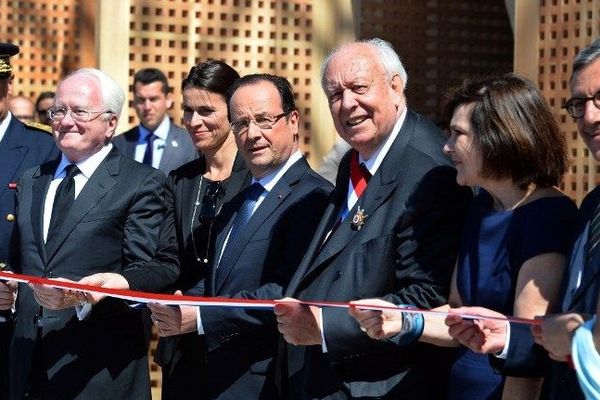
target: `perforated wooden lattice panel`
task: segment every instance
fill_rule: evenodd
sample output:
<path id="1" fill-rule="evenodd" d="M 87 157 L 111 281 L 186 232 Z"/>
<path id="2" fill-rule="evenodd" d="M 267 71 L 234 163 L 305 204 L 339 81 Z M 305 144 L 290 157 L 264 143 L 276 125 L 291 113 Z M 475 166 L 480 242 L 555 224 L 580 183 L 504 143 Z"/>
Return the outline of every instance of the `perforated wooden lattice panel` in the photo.
<path id="1" fill-rule="evenodd" d="M 360 38 L 380 37 L 391 42 L 401 57 L 409 76 L 407 90 L 408 103 L 410 107 L 436 120 L 440 119 L 444 98 L 449 88 L 457 86 L 466 78 L 474 79 L 512 70 L 513 38 L 504 0 L 453 1 L 441 0 L 404 0 L 400 2 L 389 0 L 369 0 L 360 2 Z"/>
<path id="2" fill-rule="evenodd" d="M 562 128 L 566 136 L 570 157 L 572 162 L 570 170 L 565 176 L 563 186 L 565 191 L 573 198 L 581 201 L 587 192 L 591 190 L 600 183 L 600 166 L 591 156 L 583 141 L 578 135 L 576 123 L 561 106 L 570 96 L 569 80 L 572 72 L 571 66 L 573 59 L 579 51 L 588 45 L 599 36 L 600 1 L 595 0 L 540 0 L 539 32 L 539 71 L 538 84 L 559 119 Z"/>
<path id="3" fill-rule="evenodd" d="M 84 0 L 41 1 L 11 0 L 0 0 L 0 41 L 13 43 L 20 46 L 20 54 L 12 58 L 15 74 L 15 92 L 31 98 L 34 102 L 40 92 L 55 89 L 58 80 L 67 73 L 78 67 L 95 65 L 93 36 L 94 28 L 94 19 L 91 10 L 93 4 Z"/>
<path id="4" fill-rule="evenodd" d="M 130 77 L 139 69 L 152 66 L 162 69 L 167 75 L 173 88 L 175 104 L 172 114 L 176 121 L 181 122 L 181 95 L 180 84 L 192 65 L 210 59 L 219 59 L 233 66 L 242 75 L 258 72 L 265 72 L 285 76 L 294 86 L 301 121 L 300 144 L 303 151 L 308 154 L 312 129 L 310 122 L 311 111 L 310 102 L 311 69 L 319 67 L 311 65 L 312 44 L 312 1 L 221 0 L 157 1 L 132 0 L 130 10 L 131 15 L 130 32 Z M 129 116 L 130 125 L 138 123 L 132 110 Z M 129 100 L 133 100 L 130 89 Z"/>

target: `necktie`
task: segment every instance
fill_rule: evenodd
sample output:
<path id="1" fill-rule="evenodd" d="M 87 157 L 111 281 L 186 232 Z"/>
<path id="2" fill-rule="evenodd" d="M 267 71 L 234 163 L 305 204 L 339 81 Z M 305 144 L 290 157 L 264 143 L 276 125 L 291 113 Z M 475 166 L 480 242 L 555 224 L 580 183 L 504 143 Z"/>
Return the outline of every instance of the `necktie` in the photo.
<path id="1" fill-rule="evenodd" d="M 66 176 L 60 183 L 57 189 L 54 200 L 52 209 L 52 213 L 48 230 L 47 239 L 47 243 L 51 238 L 53 233 L 56 233 L 57 228 L 64 219 L 72 205 L 75 197 L 75 189 L 74 176 L 80 172 L 79 168 L 74 164 L 70 164 L 65 168 Z"/>
<path id="2" fill-rule="evenodd" d="M 592 257 L 594 253 L 594 249 L 597 247 L 600 242 L 600 202 L 595 208 L 593 217 L 589 228 L 587 245 L 586 260 L 586 267 L 591 261 Z"/>
<path id="3" fill-rule="evenodd" d="M 150 133 L 146 138 L 147 145 L 145 151 L 143 160 L 143 164 L 147 165 L 152 166 L 153 158 L 153 144 L 157 136 L 152 133 Z"/>
<path id="4" fill-rule="evenodd" d="M 244 193 L 244 200 L 233 222 L 231 230 L 224 250 L 219 265 L 224 265 L 227 261 L 232 246 L 236 239 L 236 237 L 242 229 L 249 221 L 253 213 L 256 203 L 264 190 L 263 186 L 260 183 L 256 182 L 246 189 Z"/>

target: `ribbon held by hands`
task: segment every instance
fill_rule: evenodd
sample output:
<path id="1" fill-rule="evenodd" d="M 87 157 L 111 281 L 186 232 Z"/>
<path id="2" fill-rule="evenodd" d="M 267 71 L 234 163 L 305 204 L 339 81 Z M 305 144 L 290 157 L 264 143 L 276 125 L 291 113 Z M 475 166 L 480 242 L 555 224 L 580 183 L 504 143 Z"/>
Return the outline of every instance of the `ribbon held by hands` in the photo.
<path id="1" fill-rule="evenodd" d="M 82 284 L 74 282 L 63 281 L 28 275 L 0 272 L 0 280 L 34 284 L 35 285 L 45 285 L 64 290 L 72 290 L 87 293 L 95 293 L 139 303 L 157 303 L 165 305 L 179 305 L 251 308 L 266 309 L 272 309 L 276 304 L 288 302 L 284 300 L 264 300 L 236 298 L 192 296 L 184 295 L 152 293 L 131 290 L 107 288 Z M 300 301 L 300 304 L 319 307 L 328 307 L 345 308 L 356 307 L 366 310 L 395 310 L 409 313 L 437 315 L 441 317 L 447 316 L 453 311 L 438 311 L 418 308 L 410 306 L 386 306 L 362 304 L 359 306 L 344 302 L 316 301 Z M 498 320 L 529 325 L 540 325 L 542 320 L 511 317 L 492 317 L 470 314 L 458 313 L 458 315 L 465 319 L 479 320 L 483 319 Z"/>

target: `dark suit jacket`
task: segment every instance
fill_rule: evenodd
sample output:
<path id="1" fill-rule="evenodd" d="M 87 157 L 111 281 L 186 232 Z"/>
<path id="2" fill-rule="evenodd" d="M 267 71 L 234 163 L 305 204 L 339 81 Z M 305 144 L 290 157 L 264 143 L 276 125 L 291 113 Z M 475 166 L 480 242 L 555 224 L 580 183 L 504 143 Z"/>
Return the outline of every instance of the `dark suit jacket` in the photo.
<path id="1" fill-rule="evenodd" d="M 167 175 L 173 170 L 195 159 L 199 156 L 198 152 L 190 138 L 186 130 L 176 125 L 170 120 L 170 129 L 166 140 L 164 146 L 160 162 L 159 169 Z M 128 131 L 113 138 L 113 144 L 125 155 L 131 158 L 135 157 L 135 149 L 137 145 L 139 137 L 139 125 Z"/>
<path id="2" fill-rule="evenodd" d="M 495 361 L 494 366 L 505 375 L 517 375 L 529 371 L 533 371 L 540 375 L 547 374 L 541 398 L 559 400 L 584 399 L 574 370 L 565 363 L 550 361 L 545 351 L 534 343 L 529 327 L 517 324 L 511 324 L 511 333 L 508 353 L 505 362 Z M 591 263 L 585 266 L 580 286 L 573 294 L 569 304 L 556 312 L 566 312 L 571 311 L 586 314 L 594 314 L 600 291 L 600 252 L 596 249 Z M 563 292 L 566 291 L 571 273 L 574 268 L 581 268 L 586 258 L 586 247 L 589 226 L 595 209 L 600 200 L 600 186 L 588 194 L 582 203 L 579 212 L 579 220 L 577 234 L 570 260 L 569 268 L 564 275 Z"/>
<path id="3" fill-rule="evenodd" d="M 201 157 L 171 172 L 167 181 L 165 196 L 166 213 L 161 228 L 158 252 L 150 263 L 159 265 L 163 263 L 180 268 L 180 276 L 171 291 L 178 289 L 186 293 L 200 296 L 205 294 L 204 285 L 209 269 L 208 265 L 197 262 L 193 243 L 191 239 L 192 219 L 194 212 L 194 203 L 197 196 L 201 177 L 206 171 L 205 158 Z M 189 393 L 189 382 L 198 379 L 205 371 L 206 366 L 203 360 L 205 356 L 204 338 L 195 332 L 189 334 L 160 338 L 157 347 L 154 359 L 162 368 L 163 377 L 162 388 L 162 400 L 185 398 Z M 226 204 L 248 185 L 252 177 L 246 166 L 242 157 L 238 154 L 235 160 L 226 190 L 220 203 Z M 212 229 L 209 259 L 211 259 L 214 251 L 214 241 L 218 227 L 213 225 Z M 196 211 L 194 229 L 198 229 L 199 205 Z"/>
<path id="4" fill-rule="evenodd" d="M 313 171 L 303 157 L 294 163 L 274 186 L 254 213 L 248 223 L 229 246 L 229 263 L 219 265 L 218 272 L 213 265 L 207 287 L 207 295 L 214 296 L 276 299 L 282 297 L 283 292 L 304 254 L 328 200 L 332 185 Z M 206 380 L 198 391 L 211 399 L 276 399 L 273 358 L 277 350 L 278 336 L 274 314 L 268 310 L 228 309 L 213 307 L 201 307 L 201 315 L 207 346 L 207 371 Z M 218 255 L 243 199 L 242 193 L 228 205 L 226 212 L 230 215 L 227 223 L 218 235 L 216 247 Z"/>
<path id="5" fill-rule="evenodd" d="M 159 171 L 131 160 L 113 149 L 98 167 L 74 202 L 59 231 L 44 245 L 42 233 L 43 205 L 45 196 L 58 164 L 58 160 L 30 169 L 23 174 L 17 195 L 19 218 L 17 239 L 21 257 L 10 264 L 16 272 L 51 278 L 62 277 L 75 280 L 97 272 L 113 272 L 122 274 L 128 281 L 132 289 L 151 291 L 159 290 L 176 279 L 178 271 L 166 269 L 149 269 L 142 264 L 155 253 L 159 226 L 163 213 L 164 175 Z M 10 372 L 11 378 L 11 399 L 22 399 L 32 366 L 32 359 L 36 342 L 43 361 L 42 371 L 47 371 L 49 383 L 43 394 L 53 399 L 150 399 L 148 364 L 140 311 L 131 310 L 122 300 L 107 298 L 95 305 L 87 318 L 79 322 L 73 308 L 56 311 L 41 308 L 36 302 L 28 285 L 20 284 L 17 298 L 15 332 L 11 348 Z"/>
<path id="6" fill-rule="evenodd" d="M 25 170 L 55 158 L 58 154 L 58 150 L 50 133 L 25 125 L 13 116 L 6 132 L 0 144 L 0 263 L 6 263 L 8 259 L 10 237 L 15 221 L 7 221 L 8 214 L 15 214 L 15 191 L 7 186 L 12 182 L 16 183 Z"/>
<path id="7" fill-rule="evenodd" d="M 472 195 L 468 189 L 458 187 L 455 180 L 455 172 L 442 152 L 445 137 L 430 121 L 408 109 L 404 124 L 377 172 L 371 178 L 365 191 L 347 218 L 322 245 L 327 234 L 333 227 L 346 200 L 349 175 L 350 152 L 341 162 L 335 191 L 305 257 L 289 285 L 285 295 L 305 300 L 347 301 L 364 298 L 379 297 L 398 304 L 413 304 L 427 309 L 446 303 L 460 234 L 467 207 Z M 281 389 L 290 399 L 330 398 L 389 398 L 416 399 L 443 398 L 450 354 L 443 349 L 415 343 L 403 349 L 391 342 L 375 341 L 368 338 L 345 309 L 323 308 L 324 333 L 328 352 L 323 354 L 321 346 L 286 346 L 287 365 L 280 357 L 283 381 Z M 350 223 L 359 205 L 367 218 L 360 231 Z"/>

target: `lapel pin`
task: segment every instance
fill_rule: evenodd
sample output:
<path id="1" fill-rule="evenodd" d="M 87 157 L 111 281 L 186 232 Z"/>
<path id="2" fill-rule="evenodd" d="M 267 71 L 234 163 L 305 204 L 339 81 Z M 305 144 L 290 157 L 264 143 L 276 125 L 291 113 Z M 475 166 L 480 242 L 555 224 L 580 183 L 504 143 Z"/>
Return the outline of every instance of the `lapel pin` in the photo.
<path id="1" fill-rule="evenodd" d="M 171 144 L 173 148 L 174 147 L 178 147 L 178 142 L 176 140 L 172 140 Z"/>
<path id="2" fill-rule="evenodd" d="M 367 216 L 364 212 L 365 210 L 360 208 L 358 205 L 356 214 L 352 217 L 351 224 L 352 229 L 360 231 L 366 220 Z"/>
<path id="3" fill-rule="evenodd" d="M 16 190 L 17 188 L 17 183 L 15 182 L 12 182 L 8 183 L 8 189 L 12 190 Z"/>

